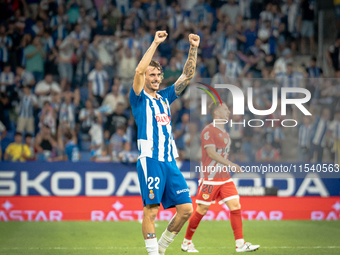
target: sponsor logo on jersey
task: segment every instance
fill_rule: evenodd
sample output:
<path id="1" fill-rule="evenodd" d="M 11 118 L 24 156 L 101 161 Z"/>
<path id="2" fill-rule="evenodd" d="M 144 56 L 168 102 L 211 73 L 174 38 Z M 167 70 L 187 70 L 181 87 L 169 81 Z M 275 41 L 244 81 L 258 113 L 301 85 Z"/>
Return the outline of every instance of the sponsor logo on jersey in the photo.
<path id="1" fill-rule="evenodd" d="M 204 200 L 205 200 L 209 199 L 210 195 L 208 194 L 203 194 L 202 196 Z"/>
<path id="2" fill-rule="evenodd" d="M 161 125 L 168 125 L 170 122 L 170 117 L 165 113 L 159 113 L 161 114 L 156 114 L 155 117 L 156 117 L 156 121 Z"/>
<path id="3" fill-rule="evenodd" d="M 153 194 L 153 190 L 150 190 L 149 198 L 152 199 L 156 198 L 155 197 L 154 192 Z"/>
<path id="4" fill-rule="evenodd" d="M 176 191 L 177 195 L 178 194 L 185 192 L 189 192 L 189 189 L 184 189 Z"/>

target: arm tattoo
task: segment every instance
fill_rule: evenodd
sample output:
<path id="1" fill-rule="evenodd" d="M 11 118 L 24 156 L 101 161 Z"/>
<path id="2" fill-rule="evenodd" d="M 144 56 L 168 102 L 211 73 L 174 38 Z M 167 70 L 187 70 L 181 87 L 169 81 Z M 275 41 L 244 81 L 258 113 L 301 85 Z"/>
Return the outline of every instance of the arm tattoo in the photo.
<path id="1" fill-rule="evenodd" d="M 197 48 L 195 47 L 190 47 L 188 58 L 184 67 L 183 73 L 180 78 L 179 78 L 175 84 L 175 91 L 177 96 L 180 95 L 190 82 L 194 75 L 196 67 L 197 53 Z"/>

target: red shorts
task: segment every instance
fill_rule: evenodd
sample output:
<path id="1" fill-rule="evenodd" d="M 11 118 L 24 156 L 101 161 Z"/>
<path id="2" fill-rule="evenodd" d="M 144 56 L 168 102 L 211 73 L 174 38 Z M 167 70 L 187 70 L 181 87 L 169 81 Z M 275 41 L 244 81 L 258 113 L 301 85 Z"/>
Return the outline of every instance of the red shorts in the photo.
<path id="1" fill-rule="evenodd" d="M 207 205 L 215 204 L 216 199 L 220 205 L 224 203 L 229 200 L 236 199 L 234 198 L 239 198 L 238 192 L 234 183 L 234 182 L 230 181 L 232 182 L 228 182 L 221 185 L 216 185 L 202 184 L 198 187 L 196 203 Z"/>

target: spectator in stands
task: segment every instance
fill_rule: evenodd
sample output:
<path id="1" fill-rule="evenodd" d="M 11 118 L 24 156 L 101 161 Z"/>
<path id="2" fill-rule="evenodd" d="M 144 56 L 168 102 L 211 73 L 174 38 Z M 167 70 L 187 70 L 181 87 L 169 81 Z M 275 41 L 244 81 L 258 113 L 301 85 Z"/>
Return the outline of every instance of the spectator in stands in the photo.
<path id="1" fill-rule="evenodd" d="M 303 124 L 302 122 L 299 126 L 298 140 L 299 138 L 298 149 L 298 162 L 309 162 L 309 154 L 310 146 L 311 134 L 313 126 L 312 126 L 310 122 L 310 118 L 308 116 L 304 116 L 303 119 Z"/>
<path id="2" fill-rule="evenodd" d="M 275 61 L 274 66 L 274 70 L 273 70 L 275 74 L 280 73 L 285 73 L 287 68 L 287 64 L 292 63 L 293 63 L 292 52 L 289 48 L 283 49 L 282 56 Z"/>
<path id="3" fill-rule="evenodd" d="M 119 48 L 120 44 L 120 40 L 116 41 L 114 36 L 112 35 L 107 35 L 99 36 L 101 35 L 96 35 L 92 44 L 95 48 L 97 52 L 98 58 L 102 65 L 101 69 L 102 69 L 106 72 L 107 76 L 107 81 L 108 79 L 111 83 L 111 80 L 115 74 L 113 69 L 114 69 L 116 50 Z"/>
<path id="4" fill-rule="evenodd" d="M 306 48 L 305 39 L 309 37 L 310 53 L 313 54 L 314 52 L 314 11 L 316 7 L 314 1 L 304 0 L 300 1 L 300 7 L 301 15 L 299 18 L 299 26 L 298 24 L 301 34 L 301 52 L 302 54 L 306 54 Z"/>
<path id="5" fill-rule="evenodd" d="M 59 122 L 67 122 L 69 123 L 71 128 L 75 130 L 76 114 L 76 108 L 77 108 L 79 104 L 79 100 L 76 92 L 69 91 L 65 91 L 63 94 L 63 101 L 61 104 L 59 111 Z"/>
<path id="6" fill-rule="evenodd" d="M 277 162 L 280 160 L 280 156 L 279 152 L 275 149 L 274 149 L 270 143 L 266 143 L 261 149 L 257 151 L 256 156 L 256 162 Z"/>
<path id="7" fill-rule="evenodd" d="M 0 75 L 0 92 L 5 92 L 9 90 L 7 88 L 13 85 L 14 83 L 14 74 L 15 73 L 11 72 L 11 66 L 9 64 L 5 64 L 3 71 Z"/>
<path id="8" fill-rule="evenodd" d="M 76 82 L 78 86 L 84 86 L 86 83 L 88 75 L 91 70 L 93 66 L 94 57 L 95 57 L 92 50 L 90 49 L 89 40 L 85 39 L 84 39 L 79 47 L 76 52 L 77 59 L 76 78 Z"/>
<path id="9" fill-rule="evenodd" d="M 15 162 L 16 161 L 24 162 L 28 159 L 30 158 L 31 154 L 30 148 L 25 144 L 22 144 L 22 135 L 20 132 L 16 132 L 14 138 L 14 142 L 10 144 L 9 144 L 5 151 L 4 160 L 9 161 Z"/>
<path id="10" fill-rule="evenodd" d="M 44 61 L 46 54 L 45 50 L 41 43 L 40 38 L 41 37 L 35 36 L 33 40 L 32 44 L 28 45 L 24 50 L 24 54 L 26 59 L 26 70 L 32 73 L 37 83 L 43 79 L 44 71 Z"/>
<path id="11" fill-rule="evenodd" d="M 266 54 L 270 54 L 269 41 L 269 40 L 272 35 L 271 21 L 267 20 L 262 23 L 264 23 L 262 27 L 259 29 L 258 34 L 258 38 L 265 44 L 262 48 L 265 52 Z M 264 47 L 266 48 L 263 48 Z"/>
<path id="12" fill-rule="evenodd" d="M 198 130 L 198 124 L 194 122 L 190 122 L 188 126 L 188 132 L 185 133 L 183 137 L 183 141 L 185 145 L 185 154 L 184 158 L 188 160 L 192 160 L 198 162 L 200 162 L 199 161 L 201 157 L 201 150 L 200 145 L 201 143 L 200 134 Z"/>
<path id="13" fill-rule="evenodd" d="M 39 159 L 45 161 L 49 160 L 48 159 L 48 158 L 52 158 L 52 150 L 57 147 L 57 142 L 52 136 L 50 127 L 47 125 L 43 125 L 38 134 L 36 135 L 35 140 L 35 148 L 36 150 L 40 155 Z"/>
<path id="14" fill-rule="evenodd" d="M 128 122 L 128 118 L 127 117 L 124 113 L 125 107 L 125 102 L 123 103 L 117 103 L 116 107 L 116 111 L 107 117 L 107 121 L 105 127 L 105 131 L 108 132 L 109 132 L 109 137 L 110 137 L 115 133 L 116 133 L 118 126 L 127 126 Z"/>
<path id="15" fill-rule="evenodd" d="M 202 50 L 202 57 L 204 62 L 207 66 L 209 74 L 209 77 L 213 77 L 213 76 L 216 72 L 216 55 L 215 57 L 216 52 L 214 51 L 216 43 L 216 38 L 210 35 L 210 27 L 207 26 L 203 28 L 203 38 L 201 38 L 200 47 Z"/>
<path id="16" fill-rule="evenodd" d="M 131 49 L 125 46 L 120 50 L 119 55 L 119 70 L 120 76 L 122 80 L 123 89 L 128 91 L 128 90 L 133 82 L 133 78 L 135 73 L 135 68 L 137 65 L 137 56 L 133 56 L 132 51 Z"/>
<path id="17" fill-rule="evenodd" d="M 69 38 L 70 37 L 73 39 L 77 40 L 79 44 L 82 40 L 86 39 L 90 39 L 87 36 L 89 35 L 85 32 L 87 31 L 82 31 L 81 29 L 81 25 L 79 24 L 75 24 L 74 26 L 74 30 L 69 34 Z"/>
<path id="18" fill-rule="evenodd" d="M 332 67 L 336 71 L 340 70 L 339 60 L 340 50 L 340 34 L 338 34 L 337 38 L 335 42 L 335 43 L 330 46 L 328 51 L 326 53 L 328 63 L 329 67 Z"/>
<path id="19" fill-rule="evenodd" d="M 81 33 L 85 39 L 86 38 L 89 39 L 91 34 L 91 30 L 93 21 L 93 17 L 90 15 L 86 15 L 86 11 L 84 7 L 80 7 L 79 9 L 79 13 L 80 15 L 77 20 L 77 24 L 79 24 L 80 25 Z"/>
<path id="20" fill-rule="evenodd" d="M 170 86 L 174 84 L 174 83 L 178 78 L 181 74 L 181 70 L 178 69 L 176 65 L 176 59 L 171 57 L 170 64 L 164 71 L 164 73 L 162 83 L 165 84 L 167 85 L 165 86 Z"/>
<path id="21" fill-rule="evenodd" d="M 226 67 L 226 63 L 223 63 L 223 62 L 219 64 L 218 69 L 219 72 L 218 72 L 213 76 L 211 84 L 212 82 L 213 86 L 215 84 L 228 84 L 230 82 L 229 78 L 226 73 L 227 68 Z"/>
<path id="22" fill-rule="evenodd" d="M 138 151 L 131 151 L 131 143 L 128 141 L 124 141 L 123 146 L 123 151 L 121 151 L 118 155 L 118 159 L 123 163 L 136 163 L 138 159 L 139 154 Z"/>
<path id="23" fill-rule="evenodd" d="M 236 18 L 237 16 L 241 14 L 240 6 L 236 5 L 235 0 L 228 0 L 228 3 L 223 5 L 220 9 L 220 12 L 224 15 L 229 17 L 230 19 L 231 24 L 235 24 Z"/>
<path id="24" fill-rule="evenodd" d="M 45 101 L 43 105 L 42 109 L 39 114 L 39 126 L 40 130 L 44 125 L 47 125 L 50 129 L 53 136 L 56 135 L 57 127 L 57 113 L 52 107 L 50 102 L 49 101 Z"/>
<path id="25" fill-rule="evenodd" d="M 111 92 L 106 95 L 102 104 L 102 106 L 107 105 L 111 106 L 110 107 L 110 111 L 109 111 L 106 113 L 111 114 L 116 111 L 116 108 L 119 103 L 123 103 L 125 109 L 126 101 L 124 96 L 120 91 L 120 78 L 116 77 L 115 79 L 114 77 L 114 84 L 112 85 Z"/>
<path id="26" fill-rule="evenodd" d="M 270 127 L 272 126 L 266 128 L 266 132 L 265 136 L 266 142 L 269 142 L 281 155 L 282 149 L 282 145 L 285 138 L 285 136 L 280 126 L 276 125 L 274 127 Z"/>
<path id="27" fill-rule="evenodd" d="M 109 26 L 109 20 L 106 18 L 105 17 L 102 21 L 102 26 L 98 27 L 96 33 L 97 34 L 103 36 L 109 36 L 113 35 L 114 30 Z"/>
<path id="28" fill-rule="evenodd" d="M 319 84 L 320 80 L 315 78 L 324 78 L 323 69 L 317 66 L 317 60 L 314 56 L 311 58 L 310 65 L 306 70 L 309 79 L 307 80 L 307 84 L 306 88 L 311 92 L 311 97 L 314 98 L 314 96 L 317 97 L 319 96 Z M 316 91 L 316 95 L 315 93 Z"/>
<path id="29" fill-rule="evenodd" d="M 282 87 L 286 87 L 290 88 L 292 87 L 297 88 L 302 87 L 302 81 L 304 77 L 304 74 L 300 72 L 296 71 L 294 71 L 292 62 L 291 64 L 290 62 L 288 65 L 287 63 L 287 69 L 286 73 L 277 73 L 276 75 L 277 79 Z M 297 93 L 288 93 L 287 98 L 289 98 L 296 97 Z"/>
<path id="30" fill-rule="evenodd" d="M 23 86 L 31 86 L 31 87 L 35 85 L 35 81 L 34 77 L 32 73 L 26 70 L 24 66 L 17 66 L 16 69 L 16 75 L 14 79 L 15 83 L 18 87 Z"/>
<path id="31" fill-rule="evenodd" d="M 315 157 L 314 156 L 315 151 L 317 154 L 316 161 L 318 162 L 322 162 L 324 147 L 325 149 L 326 143 L 325 138 L 326 132 L 329 128 L 330 122 L 330 109 L 326 108 L 324 108 L 321 113 L 320 117 L 318 117 L 314 118 L 313 128 L 311 134 L 311 145 L 309 151 L 309 157 L 311 160 Z"/>
<path id="32" fill-rule="evenodd" d="M 77 162 L 80 160 L 81 156 L 79 149 L 76 143 L 76 136 L 74 133 L 68 132 L 66 133 L 65 134 L 65 143 L 64 148 L 65 146 L 65 155 L 54 158 L 50 158 L 47 160 L 52 161 L 66 161 Z"/>
<path id="33" fill-rule="evenodd" d="M 216 56 L 221 59 L 219 60 L 226 59 L 227 57 L 229 52 L 236 52 L 237 50 L 237 40 L 235 36 L 234 29 L 232 25 L 227 25 L 226 33 L 224 43 L 221 48 L 222 52 L 221 53 L 223 54 Z M 233 1 L 235 0 L 230 0 Z"/>
<path id="34" fill-rule="evenodd" d="M 105 145 L 101 151 L 101 155 L 100 155 L 95 158 L 95 162 L 110 162 L 112 161 L 112 157 L 110 155 L 109 146 Z"/>
<path id="35" fill-rule="evenodd" d="M 296 50 L 296 42 L 298 35 L 298 27 L 299 10 L 299 6 L 292 0 L 287 0 L 285 4 L 282 7 L 282 12 L 284 16 L 283 19 L 286 25 L 286 28 L 289 33 L 288 34 L 288 39 L 290 42 L 292 51 L 295 52 Z"/>
<path id="36" fill-rule="evenodd" d="M 66 28 L 69 18 L 67 14 L 65 14 L 65 12 L 64 5 L 58 5 L 57 12 L 57 14 L 51 18 L 50 27 L 52 28 L 54 41 L 55 41 L 59 38 L 63 40 L 66 36 L 67 30 L 66 32 Z"/>
<path id="37" fill-rule="evenodd" d="M 0 50 L 2 54 L 1 53 L 0 63 L 0 67 L 1 69 L 5 66 L 3 65 L 9 61 L 9 51 L 11 50 L 13 43 L 11 37 L 7 36 L 6 33 L 6 27 L 3 25 L 1 25 L 0 28 Z"/>
<path id="38" fill-rule="evenodd" d="M 310 67 L 307 68 L 306 71 L 308 74 L 308 78 L 324 78 L 324 76 L 322 68 L 318 67 L 317 64 L 317 59 L 314 55 L 311 59 L 310 63 Z"/>
<path id="39" fill-rule="evenodd" d="M 232 119 L 233 125 L 230 126 L 228 131 L 231 142 L 230 152 L 231 160 L 238 161 L 243 161 L 241 152 L 242 146 L 242 140 L 244 129 L 242 122 L 243 116 L 239 115 L 233 115 Z M 241 123 L 239 124 L 236 123 Z"/>
<path id="40" fill-rule="evenodd" d="M 2 159 L 2 150 L 1 141 L 3 140 L 7 133 L 6 127 L 4 125 L 0 119 L 0 162 Z"/>
<path id="41" fill-rule="evenodd" d="M 86 135 L 88 135 L 91 127 L 92 126 L 97 123 L 101 124 L 102 122 L 102 120 L 100 112 L 96 109 L 94 109 L 92 102 L 89 98 L 85 103 L 85 108 L 81 109 L 79 115 L 79 120 L 81 123 L 81 132 Z M 95 123 L 95 119 L 97 120 Z"/>
<path id="42" fill-rule="evenodd" d="M 35 129 L 34 126 L 34 108 L 38 108 L 38 104 L 37 97 L 33 94 L 31 92 L 31 88 L 27 86 L 26 85 L 23 89 L 23 94 L 20 101 L 20 110 L 17 125 L 17 131 L 21 133 L 26 132 L 31 133 L 29 134 L 34 134 Z"/>
<path id="43" fill-rule="evenodd" d="M 124 149 L 124 143 L 128 141 L 128 137 L 126 135 L 126 130 L 125 126 L 118 126 L 116 129 L 116 131 L 112 136 L 110 140 L 110 149 L 112 156 L 113 163 L 114 162 L 119 162 L 119 155 Z"/>
<path id="44" fill-rule="evenodd" d="M 64 39 L 60 45 L 58 45 L 59 49 L 59 59 L 58 70 L 61 81 L 60 83 L 62 91 L 65 91 L 66 89 L 70 89 L 70 85 L 72 81 L 73 77 L 73 72 L 72 57 L 75 49 L 79 48 L 79 41 L 75 38 L 69 36 Z"/>
<path id="45" fill-rule="evenodd" d="M 229 53 L 228 51 L 227 59 L 224 61 L 223 62 L 226 66 L 226 76 L 232 81 L 236 78 L 238 78 L 242 73 L 242 68 L 238 62 L 236 60 L 235 52 L 231 51 Z"/>
<path id="46" fill-rule="evenodd" d="M 329 130 L 330 136 L 333 142 L 333 145 L 332 152 L 336 153 L 335 154 L 335 163 L 339 164 L 339 159 L 340 159 L 339 155 L 340 151 L 340 113 L 338 110 L 334 115 L 334 120 L 330 123 L 329 128 Z"/>
<path id="47" fill-rule="evenodd" d="M 47 101 L 51 102 L 51 97 L 52 93 L 60 94 L 61 93 L 61 89 L 58 83 L 54 81 L 53 80 L 53 76 L 50 74 L 46 74 L 45 77 L 45 79 L 37 83 L 35 89 L 35 94 L 38 98 L 38 104 L 39 108 L 42 108 L 45 101 Z"/>
<path id="48" fill-rule="evenodd" d="M 105 70 L 103 70 L 103 66 L 101 61 L 97 61 L 94 69 L 90 72 L 88 76 L 88 81 L 89 97 L 93 102 L 94 100 L 94 104 L 96 107 L 102 104 L 105 95 L 108 89 L 108 76 Z"/>
<path id="49" fill-rule="evenodd" d="M 103 141 L 104 141 L 103 136 L 103 131 L 102 126 L 97 117 L 94 117 L 93 119 L 93 123 L 90 128 L 88 132 L 91 137 L 91 147 L 90 145 L 91 153 L 91 161 L 95 161 L 96 158 L 101 156 L 102 155 Z"/>
<path id="50" fill-rule="evenodd" d="M 25 136 L 25 145 L 27 145 L 28 149 L 29 147 L 31 153 L 30 157 L 27 157 L 26 161 L 35 161 L 36 159 L 34 144 L 33 136 L 32 135 L 27 133 Z"/>
<path id="51" fill-rule="evenodd" d="M 272 9 L 272 3 L 268 3 L 265 8 L 265 10 L 264 10 L 260 13 L 259 26 L 264 26 L 264 23 L 267 21 L 272 22 L 274 18 L 273 16 Z"/>
<path id="52" fill-rule="evenodd" d="M 328 79 L 326 79 L 319 87 L 319 91 L 317 92 L 318 96 L 318 104 L 324 107 L 332 108 L 336 102 L 336 100 L 335 95 L 336 97 L 338 93 L 337 89 L 336 84 L 334 84 L 332 80 Z"/>
<path id="53" fill-rule="evenodd" d="M 189 132 L 189 113 L 184 113 L 181 117 L 181 122 L 177 124 L 176 129 L 173 134 L 174 136 L 175 141 L 181 144 L 179 147 L 184 147 L 184 142 L 183 138 L 184 134 Z"/>
<path id="54" fill-rule="evenodd" d="M 122 17 L 122 15 L 121 10 L 120 10 L 116 7 L 114 3 L 111 2 L 109 5 L 108 11 L 106 15 L 106 19 L 107 18 L 109 22 L 109 26 L 114 30 L 115 33 L 118 24 L 119 25 L 120 25 Z M 137 2 L 139 1 L 135 1 L 134 4 Z"/>
<path id="55" fill-rule="evenodd" d="M 258 35 L 257 28 L 257 22 L 254 18 L 250 23 L 250 27 L 244 31 L 243 35 L 246 37 L 246 43 L 245 52 L 251 47 L 255 45 L 255 41 L 257 38 L 257 33 Z"/>

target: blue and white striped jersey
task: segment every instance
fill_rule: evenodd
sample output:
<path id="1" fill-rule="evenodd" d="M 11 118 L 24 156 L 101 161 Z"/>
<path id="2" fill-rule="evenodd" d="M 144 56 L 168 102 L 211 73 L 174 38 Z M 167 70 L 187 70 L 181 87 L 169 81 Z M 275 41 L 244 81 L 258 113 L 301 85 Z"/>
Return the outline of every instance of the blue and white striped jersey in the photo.
<path id="1" fill-rule="evenodd" d="M 339 139 L 340 137 L 340 121 L 339 121 L 335 119 L 330 123 L 330 124 L 328 128 L 329 128 L 329 129 L 332 133 L 334 139 Z"/>
<path id="2" fill-rule="evenodd" d="M 177 98 L 174 85 L 157 92 L 158 100 L 142 90 L 139 96 L 137 96 L 132 87 L 129 100 L 131 105 L 136 124 L 138 128 L 137 135 L 137 141 L 139 153 L 139 158 L 144 157 L 149 157 L 164 162 L 170 162 L 175 159 L 178 155 L 176 146 L 172 132 L 170 108 L 171 103 Z"/>
<path id="3" fill-rule="evenodd" d="M 23 118 L 33 118 L 34 110 L 34 105 L 38 104 L 37 103 L 37 97 L 33 94 L 29 94 L 31 95 L 23 95 L 20 102 L 20 107 L 19 116 Z"/>
<path id="4" fill-rule="evenodd" d="M 312 125 L 307 126 L 303 124 L 301 126 L 300 124 L 298 136 L 299 140 L 299 146 L 304 147 L 308 147 L 310 146 L 310 142 L 312 130 Z"/>
<path id="5" fill-rule="evenodd" d="M 313 130 L 311 137 L 311 142 L 316 145 L 321 145 L 319 146 L 325 147 L 325 142 L 324 138 L 327 130 L 330 123 L 330 121 L 327 121 L 321 118 L 317 118 Z"/>
<path id="6" fill-rule="evenodd" d="M 297 88 L 301 88 L 303 84 L 302 83 L 304 77 L 302 73 L 298 72 L 293 72 L 293 74 L 289 74 L 281 72 L 276 74 L 276 77 L 280 83 L 281 87 Z M 297 93 L 288 93 L 287 98 L 297 97 Z"/>
<path id="7" fill-rule="evenodd" d="M 91 82 L 92 82 L 92 93 L 96 96 L 104 96 L 105 90 L 105 82 L 109 81 L 108 80 L 108 76 L 106 71 L 104 70 L 98 71 L 95 69 L 93 69 L 88 75 L 88 81 Z"/>

